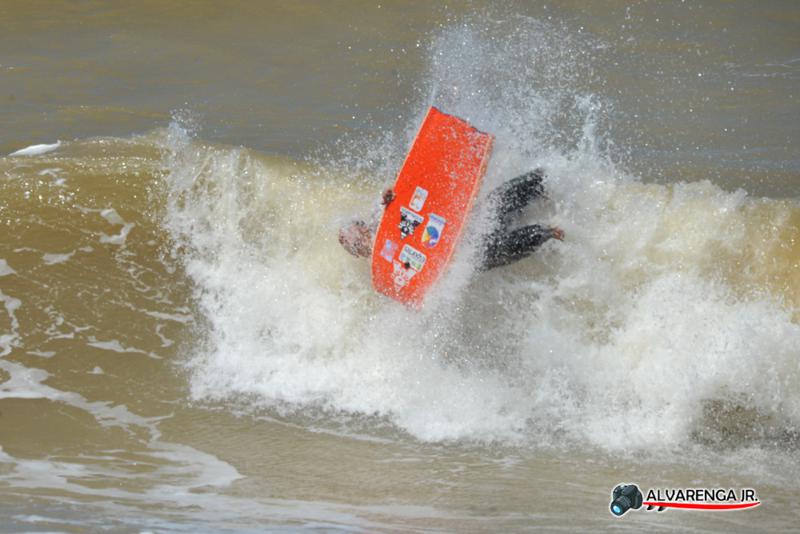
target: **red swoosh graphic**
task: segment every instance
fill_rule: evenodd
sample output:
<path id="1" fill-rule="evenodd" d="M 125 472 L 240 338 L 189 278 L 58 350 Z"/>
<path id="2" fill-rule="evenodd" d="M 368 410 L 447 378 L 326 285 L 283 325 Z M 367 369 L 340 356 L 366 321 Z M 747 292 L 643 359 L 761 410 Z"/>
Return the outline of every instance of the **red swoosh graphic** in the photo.
<path id="1" fill-rule="evenodd" d="M 674 502 L 644 501 L 643 505 L 668 508 L 694 509 L 705 510 L 727 510 L 744 509 L 754 507 L 760 505 L 760 501 L 736 503 L 696 503 Z"/>

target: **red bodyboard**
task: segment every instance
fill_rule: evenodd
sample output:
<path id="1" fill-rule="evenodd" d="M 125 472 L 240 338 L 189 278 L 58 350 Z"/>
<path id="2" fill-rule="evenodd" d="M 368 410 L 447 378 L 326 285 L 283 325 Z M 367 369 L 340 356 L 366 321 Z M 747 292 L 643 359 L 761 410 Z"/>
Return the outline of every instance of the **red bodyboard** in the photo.
<path id="1" fill-rule="evenodd" d="M 376 290 L 415 308 L 420 308 L 428 291 L 444 273 L 448 266 L 480 187 L 492 149 L 493 137 L 476 129 L 465 121 L 431 107 L 398 175 L 394 188 L 395 198 L 385 210 L 373 244 L 372 265 L 372 280 Z"/>

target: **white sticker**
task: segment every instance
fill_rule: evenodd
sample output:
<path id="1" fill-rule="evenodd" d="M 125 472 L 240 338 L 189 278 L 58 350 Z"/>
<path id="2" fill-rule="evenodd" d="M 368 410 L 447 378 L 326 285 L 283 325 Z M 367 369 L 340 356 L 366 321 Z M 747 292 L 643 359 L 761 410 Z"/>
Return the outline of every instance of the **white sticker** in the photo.
<path id="1" fill-rule="evenodd" d="M 418 212 L 422 211 L 425 202 L 428 196 L 428 191 L 421 187 L 417 186 L 415 190 L 414 194 L 409 205 L 411 209 Z"/>
<path id="2" fill-rule="evenodd" d="M 426 255 L 407 244 L 406 244 L 401 251 L 399 258 L 400 262 L 404 265 L 406 265 L 417 271 L 421 271 L 426 261 Z"/>
<path id="3" fill-rule="evenodd" d="M 407 268 L 404 264 L 396 260 L 393 263 L 393 273 L 392 277 L 396 290 L 406 286 L 414 275 L 418 272 L 411 268 Z"/>
<path id="4" fill-rule="evenodd" d="M 445 219 L 435 214 L 429 213 L 429 218 L 422 237 L 422 242 L 425 247 L 432 248 L 437 245 L 441 237 L 446 221 Z"/>
<path id="5" fill-rule="evenodd" d="M 398 226 L 401 232 L 401 239 L 404 239 L 410 235 L 413 235 L 416 229 L 423 221 L 423 217 L 404 207 L 401 207 L 401 220 Z"/>

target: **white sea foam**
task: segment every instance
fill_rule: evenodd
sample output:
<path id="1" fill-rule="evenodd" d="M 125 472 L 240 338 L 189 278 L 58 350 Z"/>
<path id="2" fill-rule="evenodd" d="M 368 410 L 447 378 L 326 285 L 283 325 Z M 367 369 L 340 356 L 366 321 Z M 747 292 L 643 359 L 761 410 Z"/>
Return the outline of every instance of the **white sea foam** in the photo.
<path id="1" fill-rule="evenodd" d="M 64 170 L 60 168 L 49 168 L 43 170 L 38 173 L 39 176 L 50 176 L 53 180 L 52 184 L 60 187 L 64 186 L 66 182 L 66 178 L 60 176 L 60 173 Z"/>
<path id="2" fill-rule="evenodd" d="M 45 154 L 56 150 L 61 146 L 61 142 L 57 141 L 56 143 L 50 144 L 38 144 L 29 146 L 11 153 L 9 156 L 36 156 Z"/>
<path id="3" fill-rule="evenodd" d="M 16 311 L 20 308 L 22 304 L 21 300 L 6 294 L 0 288 L 0 302 L 2 302 L 6 312 L 8 319 L 9 330 L 4 333 L 0 332 L 0 358 L 4 357 L 11 352 L 14 346 L 18 345 L 19 341 L 19 322 L 16 315 Z"/>
<path id="4" fill-rule="evenodd" d="M 160 311 L 142 310 L 145 314 L 158 319 L 172 321 L 177 322 L 182 324 L 186 324 L 192 322 L 193 318 L 192 316 L 187 314 L 158 312 Z"/>
<path id="5" fill-rule="evenodd" d="M 50 358 L 56 355 L 56 351 L 42 351 L 31 350 L 27 351 L 27 353 L 32 355 L 37 356 L 44 358 Z"/>
<path id="6" fill-rule="evenodd" d="M 164 348 L 172 346 L 175 342 L 173 340 L 165 336 L 162 332 L 163 328 L 163 324 L 157 324 L 156 327 L 155 332 L 161 341 L 161 347 Z"/>
<path id="7" fill-rule="evenodd" d="M 73 252 L 60 254 L 48 253 L 44 254 L 42 258 L 44 263 L 47 265 L 52 265 L 66 262 L 75 254 L 74 250 Z"/>
<path id="8" fill-rule="evenodd" d="M 124 225 L 125 223 L 124 219 L 119 215 L 115 209 L 111 208 L 107 208 L 100 211 L 100 215 L 107 221 L 111 224 L 116 225 Z"/>
<path id="9" fill-rule="evenodd" d="M 12 274 L 16 274 L 16 271 L 12 268 L 9 265 L 5 259 L 0 259 L 0 277 L 5 276 Z"/>
<path id="10" fill-rule="evenodd" d="M 144 354 L 155 359 L 160 359 L 160 356 L 150 352 L 132 347 L 125 347 L 120 341 L 113 339 L 105 341 L 101 341 L 91 336 L 88 345 L 100 349 L 120 353 L 133 353 Z"/>
<path id="11" fill-rule="evenodd" d="M 113 339 L 109 341 L 92 341 L 88 343 L 88 345 L 105 350 L 121 353 L 144 353 L 146 352 L 138 349 L 125 347 L 116 339 Z"/>
<path id="12" fill-rule="evenodd" d="M 705 429 L 709 403 L 746 407 L 787 430 L 800 425 L 800 370 L 797 365 L 800 329 L 783 297 L 750 272 L 733 267 L 774 251 L 783 224 L 798 207 L 792 203 L 764 205 L 741 192 L 726 192 L 710 183 L 644 185 L 611 160 L 602 133 L 611 107 L 576 87 L 581 54 L 579 45 L 544 26 L 512 31 L 501 44 L 485 37 L 480 27 L 443 33 L 430 70 L 435 103 L 498 135 L 483 194 L 512 176 L 539 165 L 547 169 L 549 201 L 537 202 L 523 220 L 556 224 L 566 230 L 566 241 L 548 243 L 533 257 L 507 268 L 476 275 L 468 242 L 464 244 L 448 277 L 418 314 L 372 292 L 368 265 L 344 254 L 335 239 L 337 222 L 369 206 L 379 187 L 321 170 L 300 171 L 253 158 L 243 150 L 199 147 L 174 123 L 168 132 L 168 207 L 164 223 L 180 249 L 208 330 L 189 363 L 193 398 L 216 401 L 246 398 L 253 406 L 318 413 L 319 409 L 386 418 L 419 439 L 592 446 L 616 450 L 665 450 L 688 442 Z M 372 150 L 380 163 L 359 162 L 376 174 L 387 160 L 400 164 L 407 148 L 394 137 Z M 338 145 L 344 161 L 366 152 L 357 142 Z M 472 221 L 471 234 L 481 232 L 484 212 Z M 753 262 L 751 272 L 767 267 Z"/>
<path id="13" fill-rule="evenodd" d="M 109 235 L 102 233 L 100 238 L 100 242 L 120 246 L 124 246 L 128 235 L 135 225 L 135 223 L 126 223 L 122 228 L 118 234 L 113 235 Z"/>
<path id="14" fill-rule="evenodd" d="M 746 198 L 703 183 L 668 188 L 641 185 L 558 157 L 546 161 L 554 178 L 550 192 L 564 212 L 553 215 L 567 231 L 568 241 L 546 246 L 537 257 L 510 269 L 482 274 L 464 289 L 465 295 L 441 297 L 418 315 L 370 293 L 366 267 L 339 252 L 324 221 L 345 198 L 315 198 L 301 204 L 290 184 L 253 162 L 244 163 L 263 181 L 263 191 L 280 191 L 281 201 L 298 210 L 286 218 L 307 222 L 305 227 L 280 226 L 266 229 L 272 245 L 288 232 L 306 248 L 268 247 L 269 257 L 246 240 L 238 228 L 250 209 L 277 209 L 268 197 L 256 195 L 250 206 L 240 197 L 234 178 L 242 165 L 241 156 L 221 153 L 205 158 L 202 176 L 227 179 L 221 197 L 194 199 L 171 222 L 190 225 L 192 231 L 182 234 L 197 250 L 187 260 L 187 270 L 201 286 L 200 302 L 211 325 L 211 350 L 193 361 L 192 393 L 199 398 L 219 399 L 242 393 L 255 394 L 268 404 L 283 402 L 317 405 L 359 413 L 388 415 L 400 426 L 425 441 L 465 438 L 515 440 L 534 434 L 542 441 L 555 434 L 612 448 L 672 444 L 685 440 L 702 414 L 704 399 L 748 400 L 748 404 L 789 422 L 800 419 L 798 375 L 793 364 L 800 333 L 789 312 L 768 297 L 741 300 L 723 283 L 708 279 L 704 271 L 714 260 L 714 245 L 732 248 L 745 241 Z"/>
<path id="15" fill-rule="evenodd" d="M 39 176 L 49 176 L 52 178 L 57 178 L 59 177 L 59 173 L 63 171 L 63 169 L 61 168 L 48 168 L 40 171 L 38 173 Z"/>

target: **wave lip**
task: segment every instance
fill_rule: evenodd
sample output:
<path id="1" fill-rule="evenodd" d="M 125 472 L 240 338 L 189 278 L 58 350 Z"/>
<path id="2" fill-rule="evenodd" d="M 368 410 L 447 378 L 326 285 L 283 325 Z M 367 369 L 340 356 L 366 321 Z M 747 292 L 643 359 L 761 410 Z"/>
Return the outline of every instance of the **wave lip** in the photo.
<path id="1" fill-rule="evenodd" d="M 59 139 L 56 143 L 50 144 L 37 144 L 26 147 L 9 154 L 9 156 L 36 156 L 45 154 L 57 150 L 61 146 L 61 142 Z"/>

